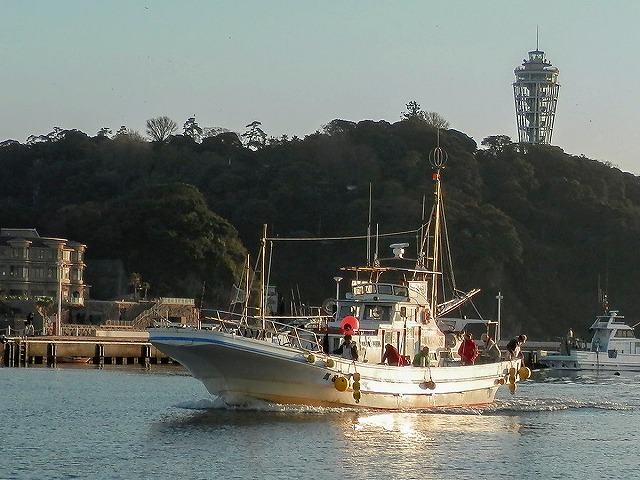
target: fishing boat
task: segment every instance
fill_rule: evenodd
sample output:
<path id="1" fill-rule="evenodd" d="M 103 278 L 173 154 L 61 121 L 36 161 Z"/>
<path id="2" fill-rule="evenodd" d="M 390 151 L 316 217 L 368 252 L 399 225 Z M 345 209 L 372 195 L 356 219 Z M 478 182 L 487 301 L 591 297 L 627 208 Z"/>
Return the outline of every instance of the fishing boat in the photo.
<path id="1" fill-rule="evenodd" d="M 584 343 L 575 338 L 572 331 L 562 339 L 560 353 L 541 352 L 538 357 L 538 363 L 544 367 L 560 370 L 600 370 L 623 371 L 640 371 L 640 339 L 635 336 L 634 329 L 638 324 L 631 326 L 625 323 L 624 318 L 617 310 L 609 310 L 597 316 L 590 328 L 593 335 L 590 343 Z"/>
<path id="2" fill-rule="evenodd" d="M 450 299 L 441 296 L 444 259 L 442 255 L 448 245 L 445 227 L 441 175 L 447 156 L 438 146 L 430 154 L 434 187 L 434 199 L 431 215 L 409 236 L 416 239 L 415 258 L 408 258 L 409 241 L 390 243 L 390 257 L 380 258 L 377 247 L 364 266 L 345 266 L 336 278 L 336 296 L 323 302 L 323 315 L 294 318 L 278 317 L 266 314 L 266 288 L 262 288 L 258 315 L 249 315 L 246 306 L 242 312 L 208 311 L 200 324 L 194 327 L 173 328 L 161 325 L 149 329 L 149 340 L 156 347 L 186 367 L 194 377 L 200 380 L 211 394 L 221 397 L 229 404 L 243 404 L 252 399 L 278 403 L 314 406 L 355 407 L 392 410 L 440 408 L 489 405 L 493 402 L 497 391 L 503 385 L 514 394 L 518 382 L 529 377 L 530 371 L 520 358 L 480 364 L 462 365 L 457 352 L 467 320 L 447 321 L 446 316 L 470 300 L 480 290 L 458 291 Z M 267 257 L 266 246 L 273 242 L 293 240 L 267 236 L 265 227 L 262 240 L 262 266 Z M 397 361 L 383 363 L 386 348 L 396 351 Z M 413 367 L 412 360 L 426 345 L 429 353 Z M 343 274 L 349 276 L 350 284 L 342 296 L 339 292 Z M 341 347 L 346 335 L 350 336 L 357 352 Z M 391 236 L 370 235 L 367 231 L 368 250 L 370 244 Z M 263 273 L 260 285 L 268 285 L 264 268 L 255 268 Z"/>

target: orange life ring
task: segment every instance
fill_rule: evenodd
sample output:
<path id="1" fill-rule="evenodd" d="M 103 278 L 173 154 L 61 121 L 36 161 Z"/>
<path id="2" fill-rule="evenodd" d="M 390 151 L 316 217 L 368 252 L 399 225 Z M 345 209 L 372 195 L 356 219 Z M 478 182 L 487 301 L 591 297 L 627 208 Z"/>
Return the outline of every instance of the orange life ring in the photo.
<path id="1" fill-rule="evenodd" d="M 341 330 L 343 334 L 352 334 L 359 329 L 359 322 L 357 318 L 353 316 L 349 315 L 343 318 L 341 322 Z"/>

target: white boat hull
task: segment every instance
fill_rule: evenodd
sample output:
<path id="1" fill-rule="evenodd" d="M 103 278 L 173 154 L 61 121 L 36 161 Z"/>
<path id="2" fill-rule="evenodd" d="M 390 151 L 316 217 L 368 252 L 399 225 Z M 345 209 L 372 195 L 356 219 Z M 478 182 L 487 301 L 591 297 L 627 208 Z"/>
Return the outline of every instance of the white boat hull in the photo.
<path id="1" fill-rule="evenodd" d="M 539 356 L 538 361 L 541 365 L 552 369 L 573 371 L 586 370 L 617 371 L 640 371 L 640 354 L 630 354 L 618 353 L 614 356 L 610 357 L 607 352 L 573 351 L 568 355 L 558 355 L 552 354 Z"/>
<path id="2" fill-rule="evenodd" d="M 382 409 L 419 409 L 486 405 L 491 404 L 500 385 L 508 383 L 510 368 L 517 373 L 522 365 L 521 360 L 470 366 L 455 366 L 424 368 L 407 366 L 401 367 L 356 362 L 316 352 L 311 359 L 308 351 L 219 331 L 188 329 L 155 328 L 149 330 L 151 343 L 187 368 L 194 377 L 202 382 L 210 393 L 221 396 L 230 402 L 257 399 L 278 403 L 317 406 L 347 406 Z M 337 390 L 335 380 L 339 376 L 348 380 L 348 387 L 343 391 Z M 359 390 L 354 378 L 354 372 L 360 375 Z M 430 389 L 429 381 L 433 380 L 435 387 Z"/>

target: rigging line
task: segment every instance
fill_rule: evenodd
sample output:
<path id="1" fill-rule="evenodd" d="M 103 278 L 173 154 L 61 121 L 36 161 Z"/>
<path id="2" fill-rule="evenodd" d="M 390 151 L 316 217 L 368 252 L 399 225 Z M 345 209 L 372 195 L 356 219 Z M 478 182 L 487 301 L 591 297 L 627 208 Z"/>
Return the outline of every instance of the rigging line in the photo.
<path id="1" fill-rule="evenodd" d="M 270 280 L 272 264 L 273 252 L 274 248 L 273 246 L 273 242 L 270 242 L 269 247 L 268 271 L 266 279 L 266 285 L 262 286 L 264 298 L 264 304 L 263 308 L 266 310 L 267 306 L 268 292 L 268 287 L 270 284 Z"/>
<path id="2" fill-rule="evenodd" d="M 271 242 L 286 241 L 327 241 L 350 240 L 366 239 L 369 236 L 365 235 L 361 235 L 359 236 L 329 237 L 266 237 L 266 240 Z M 416 229 L 398 232 L 385 233 L 377 235 L 380 237 L 388 237 L 402 235 L 414 234 L 420 231 L 420 228 Z"/>
<path id="3" fill-rule="evenodd" d="M 430 212 L 429 220 L 421 226 L 418 230 L 425 229 L 427 230 L 423 235 L 422 244 L 421 248 L 423 252 L 428 252 L 429 246 L 428 248 L 429 243 L 428 243 L 431 236 L 431 222 L 435 215 L 436 204 L 435 201 Z"/>
<path id="4" fill-rule="evenodd" d="M 454 290 L 458 289 L 457 288 L 453 266 L 453 261 L 451 251 L 451 247 L 448 232 L 448 223 L 447 225 L 444 209 L 442 211 L 444 236 L 446 252 L 446 259 L 448 263 L 448 267 L 449 271 L 451 285 Z"/>
<path id="5" fill-rule="evenodd" d="M 473 308 L 476 314 L 480 320 L 484 320 L 484 318 L 482 316 L 482 315 L 476 306 L 472 299 L 469 299 L 469 302 Z"/>

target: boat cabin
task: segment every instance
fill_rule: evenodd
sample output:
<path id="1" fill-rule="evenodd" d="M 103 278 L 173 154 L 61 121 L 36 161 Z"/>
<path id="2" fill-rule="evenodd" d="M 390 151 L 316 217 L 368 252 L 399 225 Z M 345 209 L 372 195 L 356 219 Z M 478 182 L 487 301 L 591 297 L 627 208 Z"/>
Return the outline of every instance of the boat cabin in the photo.
<path id="1" fill-rule="evenodd" d="M 640 354 L 640 339 L 636 338 L 634 329 L 623 321 L 624 316 L 618 314 L 618 311 L 612 311 L 607 315 L 602 315 L 597 317 L 595 322 L 590 328 L 594 333 L 591 343 L 590 350 L 593 352 L 607 352 L 613 359 L 618 353 L 631 354 Z"/>
<path id="2" fill-rule="evenodd" d="M 358 348 L 360 359 L 372 363 L 379 363 L 384 355 L 385 345 L 392 344 L 407 363 L 426 345 L 430 350 L 432 366 L 441 358 L 452 358 L 451 349 L 445 346 L 445 337 L 431 317 L 428 301 L 425 296 L 426 281 L 409 281 L 402 284 L 354 280 L 350 291 L 346 293 L 344 299 L 340 299 L 336 302 L 334 319 L 328 323 L 328 348 L 330 352 L 338 348 L 345 332 L 345 320 L 347 329 L 351 328 L 353 332 L 349 331 Z"/>

